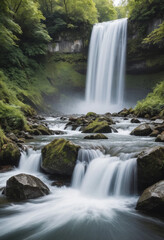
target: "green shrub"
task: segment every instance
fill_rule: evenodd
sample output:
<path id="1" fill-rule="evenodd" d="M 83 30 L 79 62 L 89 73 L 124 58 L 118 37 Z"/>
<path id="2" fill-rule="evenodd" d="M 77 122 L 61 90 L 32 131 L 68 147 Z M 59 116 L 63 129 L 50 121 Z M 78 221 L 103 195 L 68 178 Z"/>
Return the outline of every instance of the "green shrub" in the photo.
<path id="1" fill-rule="evenodd" d="M 145 114 L 149 114 L 150 116 L 154 116 L 158 114 L 163 110 L 164 106 L 164 81 L 162 81 L 162 82 L 156 85 L 153 92 L 148 94 L 146 98 L 143 100 L 138 102 L 135 108 L 135 114 L 142 117 L 143 116 L 145 116 Z"/>

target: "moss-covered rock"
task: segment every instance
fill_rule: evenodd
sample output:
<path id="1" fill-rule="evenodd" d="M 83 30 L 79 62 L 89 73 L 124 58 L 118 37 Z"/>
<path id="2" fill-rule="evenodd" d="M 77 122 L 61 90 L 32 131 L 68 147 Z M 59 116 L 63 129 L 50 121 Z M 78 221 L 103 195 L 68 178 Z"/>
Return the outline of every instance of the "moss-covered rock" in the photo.
<path id="1" fill-rule="evenodd" d="M 84 137 L 84 139 L 96 139 L 94 140 L 99 139 L 108 139 L 108 137 L 107 137 L 103 134 L 99 133 L 95 135 L 89 135 Z"/>
<path id="2" fill-rule="evenodd" d="M 81 147 L 72 143 L 73 142 L 60 138 L 62 139 L 56 139 L 54 140 L 49 144 L 42 148 L 42 163 L 41 165 L 42 169 L 51 174 L 55 174 L 62 175 L 71 176 L 73 172 L 75 166 L 79 148 Z"/>
<path id="3" fill-rule="evenodd" d="M 0 119 L 1 127 L 7 131 L 14 130 L 20 130 L 24 129 L 24 128 L 26 124 L 26 120 L 23 114 L 18 107 L 12 105 L 6 104 L 1 101 L 0 102 Z"/>
<path id="4" fill-rule="evenodd" d="M 164 130 L 162 133 L 158 135 L 155 141 L 158 142 L 164 142 Z"/>
<path id="5" fill-rule="evenodd" d="M 1 150 L 0 153 L 0 165 L 11 165 L 18 166 L 20 158 L 21 155 L 20 150 L 16 144 L 10 141 L 6 142 L 8 143 L 3 144 L 3 145 L 0 149 Z"/>
<path id="6" fill-rule="evenodd" d="M 53 133 L 53 131 L 49 129 L 49 128 L 45 126 L 40 124 L 41 125 L 32 125 L 27 128 L 27 132 L 28 132 L 32 135 L 52 135 Z"/>
<path id="7" fill-rule="evenodd" d="M 142 194 L 137 203 L 136 209 L 144 212 L 157 213 L 157 212 L 163 215 L 164 209 L 164 181 L 161 181 L 144 190 L 143 194 Z"/>
<path id="8" fill-rule="evenodd" d="M 112 130 L 107 121 L 102 121 L 100 122 L 96 120 L 94 121 L 92 121 L 89 125 L 84 128 L 83 133 L 111 133 L 112 131 Z"/>
<path id="9" fill-rule="evenodd" d="M 159 147 L 157 146 L 144 151 L 140 153 L 137 159 L 137 165 L 138 177 L 138 181 L 139 189 L 143 190 L 144 189 L 161 180 L 164 179 L 164 147 Z"/>
<path id="10" fill-rule="evenodd" d="M 91 117 L 91 118 L 95 118 L 99 115 L 94 112 L 89 112 L 86 114 L 86 118 Z"/>

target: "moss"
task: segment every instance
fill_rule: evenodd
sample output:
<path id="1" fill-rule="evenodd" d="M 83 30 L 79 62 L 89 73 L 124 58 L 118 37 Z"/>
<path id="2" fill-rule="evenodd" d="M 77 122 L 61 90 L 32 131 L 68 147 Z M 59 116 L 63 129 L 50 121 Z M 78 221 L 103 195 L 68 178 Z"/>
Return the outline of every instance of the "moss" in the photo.
<path id="1" fill-rule="evenodd" d="M 26 129 L 26 131 L 33 135 L 52 135 L 53 132 L 47 127 L 43 125 L 39 125 L 34 127 L 32 126 L 28 126 Z"/>
<path id="2" fill-rule="evenodd" d="M 135 114 L 136 114 L 141 117 L 146 115 L 147 114 L 151 115 L 149 116 L 154 116 L 158 114 L 163 110 L 164 106 L 164 81 L 163 81 L 155 87 L 153 92 L 148 94 L 146 98 L 143 100 L 138 102 L 134 110 L 135 110 Z"/>
<path id="3" fill-rule="evenodd" d="M 94 140 L 101 139 L 107 139 L 109 138 L 104 135 L 105 134 L 97 133 L 99 134 L 86 136 L 85 135 L 84 139 L 96 139 Z"/>
<path id="4" fill-rule="evenodd" d="M 0 126 L 0 149 L 3 145 L 4 144 L 7 142 L 7 138 L 4 133 L 2 129 L 1 128 Z"/>
<path id="5" fill-rule="evenodd" d="M 12 130 L 16 130 L 16 129 L 20 130 L 24 129 L 24 128 L 26 124 L 26 120 L 22 112 L 21 112 L 19 107 L 17 106 L 6 104 L 1 101 L 0 102 L 0 117 L 1 127 L 7 131 Z"/>
<path id="6" fill-rule="evenodd" d="M 94 112 L 88 112 L 86 115 L 86 117 L 97 117 L 98 115 Z"/>
<path id="7" fill-rule="evenodd" d="M 63 139 L 56 139 L 42 149 L 42 168 L 49 173 L 58 174 L 72 175 L 73 170 L 76 162 L 78 151 L 80 147 L 67 140 Z"/>
<path id="8" fill-rule="evenodd" d="M 0 157 L 0 165 L 13 165 L 18 166 L 19 161 L 20 157 L 20 151 L 16 144 L 12 143 L 13 142 L 9 142 L 5 144 L 4 143 L 2 147 L 1 146 Z"/>
<path id="9" fill-rule="evenodd" d="M 89 125 L 84 128 L 83 133 L 109 133 L 111 132 L 111 128 L 108 123 L 107 121 L 102 121 L 100 122 L 96 120 L 94 121 L 92 121 Z"/>

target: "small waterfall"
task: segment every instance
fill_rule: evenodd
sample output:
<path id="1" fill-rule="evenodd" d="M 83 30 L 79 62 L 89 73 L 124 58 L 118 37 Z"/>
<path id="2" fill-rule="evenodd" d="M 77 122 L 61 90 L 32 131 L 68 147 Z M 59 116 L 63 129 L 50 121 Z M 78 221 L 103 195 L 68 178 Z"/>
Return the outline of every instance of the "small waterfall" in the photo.
<path id="1" fill-rule="evenodd" d="M 93 29 L 90 43 L 89 56 L 87 76 L 86 95 L 86 99 L 87 103 L 94 107 L 99 106 L 99 111 L 102 111 L 105 107 L 111 111 L 111 108 L 118 109 L 123 107 L 124 84 L 125 70 L 126 53 L 127 31 L 127 19 L 119 19 L 114 21 L 99 23 L 94 25 Z"/>
<path id="2" fill-rule="evenodd" d="M 73 176 L 72 186 L 79 189 L 82 193 L 98 197 L 107 197 L 108 195 L 117 196 L 124 196 L 133 195 L 137 193 L 136 178 L 137 174 L 136 173 L 136 158 L 129 158 L 127 154 L 126 160 L 122 160 L 118 157 L 112 157 L 103 155 L 99 150 L 91 150 L 81 149 L 78 156 L 77 161 Z"/>
<path id="3" fill-rule="evenodd" d="M 32 173 L 37 172 L 38 172 L 39 168 L 40 168 L 41 152 L 40 150 L 36 151 L 35 151 L 32 149 L 28 149 L 27 152 L 24 152 L 22 153 L 19 165 L 19 169 L 22 171 L 29 173 L 34 172 Z"/>
<path id="4" fill-rule="evenodd" d="M 81 184 L 85 174 L 86 169 L 91 160 L 92 160 L 99 157 L 103 155 L 101 151 L 97 149 L 98 150 L 90 149 L 80 149 L 78 153 L 77 162 L 74 171 L 72 181 L 72 187 L 75 188 L 80 188 Z"/>

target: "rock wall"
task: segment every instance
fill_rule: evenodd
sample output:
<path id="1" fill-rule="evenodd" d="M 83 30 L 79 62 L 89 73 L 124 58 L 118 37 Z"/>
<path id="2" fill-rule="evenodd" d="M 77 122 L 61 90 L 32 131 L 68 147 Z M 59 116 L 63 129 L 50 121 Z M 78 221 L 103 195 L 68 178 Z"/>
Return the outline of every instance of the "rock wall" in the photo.
<path id="1" fill-rule="evenodd" d="M 65 40 L 61 38 L 59 38 L 59 40 L 53 43 L 51 43 L 48 45 L 48 49 L 50 53 L 56 53 L 54 52 L 65 53 L 79 53 L 83 52 L 83 41 L 81 39 L 77 40 Z"/>

